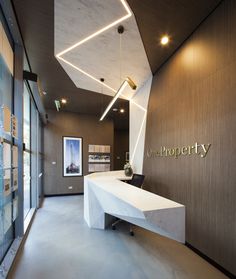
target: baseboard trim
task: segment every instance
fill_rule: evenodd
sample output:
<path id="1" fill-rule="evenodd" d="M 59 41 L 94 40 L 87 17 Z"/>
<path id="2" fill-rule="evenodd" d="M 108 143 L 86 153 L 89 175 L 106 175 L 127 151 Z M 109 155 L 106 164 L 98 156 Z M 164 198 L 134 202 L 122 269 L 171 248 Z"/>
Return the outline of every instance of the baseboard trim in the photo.
<path id="1" fill-rule="evenodd" d="M 10 247 L 5 256 L 0 266 L 0 279 L 6 279 L 10 271 L 16 256 L 20 247 L 22 241 L 22 237 L 17 237 L 17 238 L 13 240 L 13 242 Z"/>
<path id="2" fill-rule="evenodd" d="M 44 197 L 53 197 L 68 196 L 83 195 L 84 195 L 83 191 L 82 193 L 70 193 L 60 194 L 56 194 L 44 195 Z"/>
<path id="3" fill-rule="evenodd" d="M 186 242 L 185 245 L 201 257 L 215 267 L 219 270 L 225 275 L 231 279 L 235 279 L 235 275 L 230 272 L 213 260 L 207 256 L 199 250 L 190 244 L 191 243 Z"/>

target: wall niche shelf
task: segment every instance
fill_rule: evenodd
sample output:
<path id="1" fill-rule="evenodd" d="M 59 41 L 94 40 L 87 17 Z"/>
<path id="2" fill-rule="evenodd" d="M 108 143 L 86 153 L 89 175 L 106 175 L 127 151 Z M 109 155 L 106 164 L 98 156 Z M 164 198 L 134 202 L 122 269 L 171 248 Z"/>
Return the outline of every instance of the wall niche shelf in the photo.
<path id="1" fill-rule="evenodd" d="M 89 152 L 88 159 L 88 172 L 90 173 L 97 172 L 101 172 L 110 171 L 111 156 L 110 153 L 111 150 L 110 145 L 95 145 L 89 144 L 88 149 L 88 154 Z"/>

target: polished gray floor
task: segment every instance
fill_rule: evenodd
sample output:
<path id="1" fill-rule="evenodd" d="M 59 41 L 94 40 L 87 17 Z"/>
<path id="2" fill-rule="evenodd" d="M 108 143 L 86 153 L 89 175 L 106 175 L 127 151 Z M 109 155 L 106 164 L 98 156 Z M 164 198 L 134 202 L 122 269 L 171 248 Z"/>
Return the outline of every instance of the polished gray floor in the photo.
<path id="1" fill-rule="evenodd" d="M 104 279 L 109 278 L 116 279 L 144 279 L 148 278 L 163 279 L 215 279 L 226 278 L 225 276 L 189 249 L 183 245 L 140 228 L 136 227 L 134 237 L 129 236 L 126 223 L 114 232 L 110 229 L 104 231 L 100 230 L 89 229 L 83 218 L 83 196 L 68 196 L 66 197 L 58 197 L 46 198 L 42 208 L 38 210 L 26 241 L 16 260 L 15 264 L 8 278 L 21 279 Z"/>

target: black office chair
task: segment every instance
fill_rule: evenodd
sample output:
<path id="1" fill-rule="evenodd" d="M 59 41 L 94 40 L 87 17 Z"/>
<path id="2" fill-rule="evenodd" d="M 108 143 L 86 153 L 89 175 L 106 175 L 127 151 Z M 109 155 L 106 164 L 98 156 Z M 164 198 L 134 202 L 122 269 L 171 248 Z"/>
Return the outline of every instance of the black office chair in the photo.
<path id="1" fill-rule="evenodd" d="M 137 174 L 133 174 L 132 179 L 129 181 L 127 183 L 136 187 L 141 188 L 142 188 L 145 176 L 143 175 Z M 123 221 L 124 220 L 122 220 L 118 218 L 112 225 L 112 229 L 114 230 L 116 229 L 116 225 L 119 223 Z M 130 226 L 129 232 L 131 236 L 134 236 L 134 232 L 133 231 L 131 223 Z"/>
<path id="2" fill-rule="evenodd" d="M 133 174 L 132 179 L 129 181 L 127 183 L 137 187 L 140 188 L 142 188 L 144 179 L 146 177 L 143 175 L 137 174 Z"/>

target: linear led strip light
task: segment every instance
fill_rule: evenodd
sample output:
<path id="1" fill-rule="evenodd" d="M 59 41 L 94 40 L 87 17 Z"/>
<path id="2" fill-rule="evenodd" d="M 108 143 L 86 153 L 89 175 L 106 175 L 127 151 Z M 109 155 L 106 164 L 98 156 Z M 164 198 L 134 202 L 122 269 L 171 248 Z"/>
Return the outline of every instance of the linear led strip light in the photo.
<path id="1" fill-rule="evenodd" d="M 123 82 L 115 95 L 107 107 L 100 119 L 101 122 L 105 117 L 106 115 L 109 111 L 117 99 L 119 98 L 126 87 L 128 84 L 134 91 L 137 88 L 134 82 L 128 77 L 123 81 Z"/>
<path id="2" fill-rule="evenodd" d="M 127 13 L 126 15 L 118 19 L 106 26 L 98 30 L 92 34 L 69 47 L 57 54 L 56 53 L 56 57 L 80 72 L 97 82 L 103 85 L 109 89 L 114 92 L 116 92 L 116 90 L 111 87 L 98 79 L 95 77 L 84 71 L 80 68 L 63 58 L 61 56 L 67 53 L 77 47 L 81 45 L 95 37 L 113 27 L 114 26 L 131 17 L 132 13 L 129 7 L 125 1 L 126 0 L 120 0 L 120 1 L 124 7 Z"/>
<path id="3" fill-rule="evenodd" d="M 58 112 L 59 112 L 61 107 L 60 102 L 59 100 L 55 100 L 54 103 L 55 101 L 55 105 Z"/>

